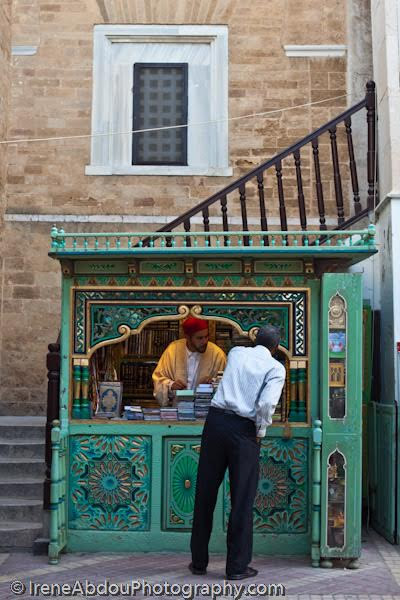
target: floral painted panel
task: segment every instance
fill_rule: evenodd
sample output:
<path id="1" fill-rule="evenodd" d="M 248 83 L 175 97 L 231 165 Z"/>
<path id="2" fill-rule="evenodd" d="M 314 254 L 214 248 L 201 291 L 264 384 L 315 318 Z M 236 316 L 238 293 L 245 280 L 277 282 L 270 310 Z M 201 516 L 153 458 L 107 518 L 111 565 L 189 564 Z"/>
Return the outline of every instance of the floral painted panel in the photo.
<path id="1" fill-rule="evenodd" d="M 308 529 L 308 440 L 296 438 L 283 438 L 279 439 L 264 439 L 260 454 L 260 470 L 258 486 L 253 513 L 253 529 L 255 533 L 305 533 Z M 226 475 L 224 486 L 224 526 L 226 531 L 230 510 L 229 479 Z"/>
<path id="2" fill-rule="evenodd" d="M 70 438 L 69 513 L 69 529 L 79 529 L 124 531 L 143 530 L 150 530 L 151 446 L 151 436 L 103 435 L 77 435 Z"/>

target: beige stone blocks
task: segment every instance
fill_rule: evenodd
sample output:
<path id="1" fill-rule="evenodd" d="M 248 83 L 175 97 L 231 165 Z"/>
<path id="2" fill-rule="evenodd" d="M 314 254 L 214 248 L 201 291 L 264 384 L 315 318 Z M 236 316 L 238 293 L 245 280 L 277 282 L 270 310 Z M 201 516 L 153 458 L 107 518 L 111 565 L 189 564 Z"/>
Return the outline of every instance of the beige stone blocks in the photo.
<path id="1" fill-rule="evenodd" d="M 9 0 L 0 1 L 0 137 L 24 138 L 53 137 L 90 134 L 91 128 L 93 30 L 94 24 L 226 24 L 229 29 L 229 116 L 233 118 L 255 113 L 278 112 L 231 122 L 229 129 L 229 155 L 234 174 L 232 179 L 223 177 L 133 176 L 85 176 L 84 169 L 89 162 L 90 142 L 88 138 L 0 147 L 0 198 L 5 187 L 4 209 L 11 214 L 140 215 L 178 215 L 328 121 L 346 106 L 346 97 L 311 107 L 302 105 L 346 94 L 346 58 L 288 58 L 282 47 L 287 44 L 346 44 L 345 0 L 267 0 L 256 0 L 246 3 L 229 0 L 55 0 L 14 0 L 12 21 Z M 44 410 L 46 383 L 45 358 L 48 343 L 56 341 L 60 319 L 60 277 L 58 265 L 47 257 L 50 224 L 4 223 L 0 221 L 2 244 L 1 278 L 5 285 L 0 293 L 3 322 L 0 353 L 1 372 L 0 406 L 7 402 L 15 408 L 19 406 L 37 414 Z M 336 214 L 336 205 L 332 175 L 330 138 L 325 135 L 320 138 L 319 154 L 327 214 Z M 317 216 L 312 150 L 308 148 L 301 152 L 302 180 L 308 215 Z M 288 218 L 299 218 L 298 193 L 293 156 L 283 160 L 284 187 Z M 276 173 L 274 169 L 264 175 L 264 188 L 269 218 L 278 216 Z M 346 207 L 350 196 L 345 136 L 338 131 L 338 146 Z M 37 53 L 30 56 L 13 56 L 11 72 L 7 67 L 10 61 L 11 29 L 13 45 L 37 45 Z M 258 193 L 256 183 L 246 185 L 249 217 L 258 215 Z M 122 230 L 121 224 L 71 224 L 67 230 Z M 238 193 L 228 197 L 230 215 L 241 216 Z M 221 214 L 218 204 L 209 211 L 212 216 Z M 152 231 L 153 225 L 140 225 L 143 230 Z"/>

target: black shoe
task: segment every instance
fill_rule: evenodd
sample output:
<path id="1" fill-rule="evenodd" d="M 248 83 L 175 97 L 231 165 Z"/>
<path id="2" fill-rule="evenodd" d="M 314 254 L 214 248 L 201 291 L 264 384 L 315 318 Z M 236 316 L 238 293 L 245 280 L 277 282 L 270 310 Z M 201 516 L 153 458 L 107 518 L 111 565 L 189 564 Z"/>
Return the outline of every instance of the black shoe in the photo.
<path id="1" fill-rule="evenodd" d="M 231 580 L 239 580 L 251 577 L 255 577 L 258 573 L 259 572 L 255 569 L 251 567 L 247 567 L 245 571 L 243 573 L 235 574 L 226 574 L 226 579 Z"/>
<path id="2" fill-rule="evenodd" d="M 195 575 L 205 575 L 207 572 L 205 568 L 203 569 L 198 568 L 194 567 L 193 563 L 191 562 L 188 566 L 188 568 L 194 576 Z"/>

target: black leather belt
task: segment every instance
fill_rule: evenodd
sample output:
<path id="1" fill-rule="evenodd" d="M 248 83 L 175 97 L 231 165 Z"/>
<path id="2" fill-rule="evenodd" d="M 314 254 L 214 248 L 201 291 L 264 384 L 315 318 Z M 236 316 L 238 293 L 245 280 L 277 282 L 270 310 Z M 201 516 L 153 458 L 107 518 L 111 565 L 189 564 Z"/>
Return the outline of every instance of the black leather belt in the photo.
<path id="1" fill-rule="evenodd" d="M 219 407 L 211 406 L 210 408 L 217 411 L 227 414 L 232 415 L 234 415 L 239 416 L 235 412 L 229 409 L 224 409 Z"/>

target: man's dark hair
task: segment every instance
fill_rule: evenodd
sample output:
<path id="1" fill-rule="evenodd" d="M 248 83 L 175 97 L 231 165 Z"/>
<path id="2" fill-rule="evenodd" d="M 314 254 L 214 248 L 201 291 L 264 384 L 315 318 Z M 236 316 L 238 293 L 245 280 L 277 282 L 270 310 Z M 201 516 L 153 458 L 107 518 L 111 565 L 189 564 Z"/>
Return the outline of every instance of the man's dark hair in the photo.
<path id="1" fill-rule="evenodd" d="M 266 325 L 262 327 L 261 326 L 256 336 L 255 343 L 257 345 L 261 345 L 265 347 L 271 351 L 276 349 L 279 344 L 280 340 L 280 333 L 278 329 L 270 325 Z"/>

